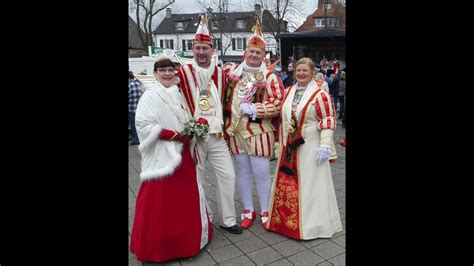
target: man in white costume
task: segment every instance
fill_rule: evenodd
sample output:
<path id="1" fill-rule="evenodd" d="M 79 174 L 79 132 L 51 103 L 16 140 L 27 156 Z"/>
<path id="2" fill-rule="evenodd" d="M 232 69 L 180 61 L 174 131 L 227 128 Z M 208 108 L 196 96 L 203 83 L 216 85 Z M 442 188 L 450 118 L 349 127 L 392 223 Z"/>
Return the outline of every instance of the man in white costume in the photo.
<path id="1" fill-rule="evenodd" d="M 207 19 L 206 15 L 201 15 L 199 25 L 195 37 L 192 50 L 194 59 L 191 64 L 183 64 L 177 73 L 180 80 L 179 86 L 187 104 L 188 111 L 197 118 L 205 118 L 209 123 L 209 138 L 205 141 L 198 141 L 194 153 L 198 163 L 197 168 L 198 177 L 203 187 L 206 174 L 206 162 L 211 165 L 217 178 L 217 200 L 219 219 L 221 223 L 221 228 L 233 234 L 241 234 L 242 230 L 236 223 L 236 216 L 234 203 L 235 183 L 235 174 L 232 161 L 227 144 L 223 136 L 222 92 L 226 85 L 226 76 L 220 67 L 217 66 L 215 61 L 211 60 L 214 51 L 209 33 Z M 212 221 L 212 212 L 209 215 Z"/>
<path id="2" fill-rule="evenodd" d="M 257 191 L 259 197 L 261 222 L 264 227 L 268 217 L 268 205 L 271 182 L 270 175 L 270 158 L 274 156 L 275 129 L 272 123 L 273 118 L 278 118 L 284 93 L 284 86 L 280 78 L 269 70 L 264 62 L 266 45 L 258 18 L 254 30 L 254 34 L 248 41 L 245 53 L 245 59 L 239 66 L 231 65 L 224 71 L 229 71 L 229 83 L 225 91 L 224 108 L 224 116 L 226 116 L 225 129 L 229 137 L 229 146 L 237 165 L 237 182 L 240 194 L 244 207 L 244 212 L 241 216 L 241 227 L 246 230 L 252 225 L 256 215 L 252 198 L 253 178 L 255 174 Z"/>

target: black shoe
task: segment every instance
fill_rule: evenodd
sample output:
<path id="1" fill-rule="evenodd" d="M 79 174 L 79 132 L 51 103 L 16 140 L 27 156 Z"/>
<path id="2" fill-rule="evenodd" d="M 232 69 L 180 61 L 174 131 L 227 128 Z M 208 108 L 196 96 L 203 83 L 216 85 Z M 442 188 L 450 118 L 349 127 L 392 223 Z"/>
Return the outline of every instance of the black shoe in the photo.
<path id="1" fill-rule="evenodd" d="M 229 227 L 225 227 L 221 225 L 220 228 L 221 228 L 230 233 L 235 234 L 242 234 L 242 230 L 236 223 L 236 225 Z"/>

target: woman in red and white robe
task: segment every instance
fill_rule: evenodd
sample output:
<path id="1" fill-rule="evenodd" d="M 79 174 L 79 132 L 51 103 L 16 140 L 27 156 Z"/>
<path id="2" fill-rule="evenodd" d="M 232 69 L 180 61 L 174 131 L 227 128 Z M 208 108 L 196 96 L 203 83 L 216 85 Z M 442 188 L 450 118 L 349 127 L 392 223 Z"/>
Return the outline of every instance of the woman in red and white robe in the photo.
<path id="1" fill-rule="evenodd" d="M 170 59 L 161 59 L 155 63 L 154 73 L 158 81 L 141 96 L 136 113 L 136 126 L 140 142 L 139 149 L 142 157 L 140 178 L 142 182 L 137 196 L 134 221 L 131 236 L 130 251 L 135 253 L 138 261 L 146 261 L 161 262 L 180 257 L 188 257 L 197 255 L 204 246 L 209 243 L 212 237 L 212 227 L 206 211 L 204 191 L 197 179 L 195 163 L 191 155 L 189 144 L 192 138 L 179 135 L 184 128 L 184 124 L 189 120 L 190 115 L 186 112 L 185 103 L 175 83 L 175 70 Z"/>
<path id="2" fill-rule="evenodd" d="M 288 90 L 281 109 L 282 127 L 281 135 L 282 145 L 272 185 L 267 229 L 295 239 L 302 239 L 329 238 L 335 233 L 342 230 L 342 226 L 334 188 L 329 160 L 337 158 L 332 137 L 336 121 L 334 105 L 329 94 L 323 90 L 322 83 L 312 79 L 315 64 L 308 58 L 302 58 L 296 64 L 295 76 L 298 82 Z"/>

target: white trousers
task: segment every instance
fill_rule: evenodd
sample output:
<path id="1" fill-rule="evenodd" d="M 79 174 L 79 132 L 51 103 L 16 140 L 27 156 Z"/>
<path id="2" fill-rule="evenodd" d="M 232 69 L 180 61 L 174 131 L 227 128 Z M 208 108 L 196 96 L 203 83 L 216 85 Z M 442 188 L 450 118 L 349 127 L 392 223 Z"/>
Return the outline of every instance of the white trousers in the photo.
<path id="1" fill-rule="evenodd" d="M 221 225 L 228 227 L 236 224 L 236 214 L 234 201 L 235 185 L 235 173 L 232 160 L 228 146 L 223 138 L 218 139 L 211 133 L 207 142 L 199 142 L 198 146 L 199 162 L 197 166 L 197 171 L 198 179 L 204 189 L 205 186 L 206 168 L 206 164 L 210 164 L 212 167 L 217 178 L 217 188 L 216 193 L 219 218 Z M 206 203 L 210 219 L 212 222 L 213 214 L 206 201 Z"/>
<path id="2" fill-rule="evenodd" d="M 270 178 L 270 161 L 268 157 L 250 156 L 247 154 L 237 154 L 233 156 L 236 160 L 237 166 L 237 182 L 242 202 L 243 202 L 244 210 L 254 211 L 252 192 L 253 190 L 253 177 L 255 174 L 256 180 L 256 186 L 259 199 L 261 214 L 269 210 L 268 209 L 269 199 L 272 182 Z"/>

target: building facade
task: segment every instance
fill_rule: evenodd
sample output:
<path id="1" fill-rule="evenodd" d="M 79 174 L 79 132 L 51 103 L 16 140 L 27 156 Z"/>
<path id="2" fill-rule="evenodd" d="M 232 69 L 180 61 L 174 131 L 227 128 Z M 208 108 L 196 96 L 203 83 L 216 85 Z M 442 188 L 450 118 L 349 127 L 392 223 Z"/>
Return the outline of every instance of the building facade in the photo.
<path id="1" fill-rule="evenodd" d="M 262 13 L 266 12 L 262 21 L 264 37 L 267 44 L 267 53 L 276 54 L 277 47 L 277 43 L 275 39 L 265 28 L 265 19 L 273 19 L 273 16 L 268 16 L 268 11 L 262 11 L 259 4 L 255 4 L 255 11 L 245 12 L 215 13 L 210 9 L 208 10 L 209 30 L 213 38 L 213 45 L 217 52 L 220 60 L 224 62 L 241 62 L 246 46 L 248 39 L 254 34 L 251 30 L 255 24 L 257 17 L 262 18 Z M 168 7 L 166 16 L 153 33 L 155 45 L 159 47 L 181 51 L 183 51 L 185 57 L 192 57 L 192 45 L 198 25 L 198 16 L 203 13 L 181 14 L 172 14 Z"/>
<path id="2" fill-rule="evenodd" d="M 139 30 L 144 36 L 144 32 L 140 29 L 139 28 L 135 21 L 129 16 L 128 25 L 129 26 L 128 31 L 128 56 L 131 57 L 140 57 L 144 55 L 146 55 L 146 48 L 143 44 L 139 36 Z"/>
<path id="3" fill-rule="evenodd" d="M 306 31 L 314 31 L 328 29 L 341 29 L 345 30 L 346 26 L 346 11 L 345 0 L 319 0 L 317 9 L 310 15 L 306 19 L 304 22 L 295 32 Z"/>
<path id="4" fill-rule="evenodd" d="M 279 35 L 281 46 L 281 61 L 284 66 L 303 57 L 310 57 L 318 67 L 321 60 L 326 57 L 331 67 L 333 59 L 338 59 L 343 67 L 345 64 L 345 33 L 346 23 L 345 0 L 319 0 L 317 9 L 310 15 L 306 19 L 302 25 L 293 33 L 285 33 Z"/>

